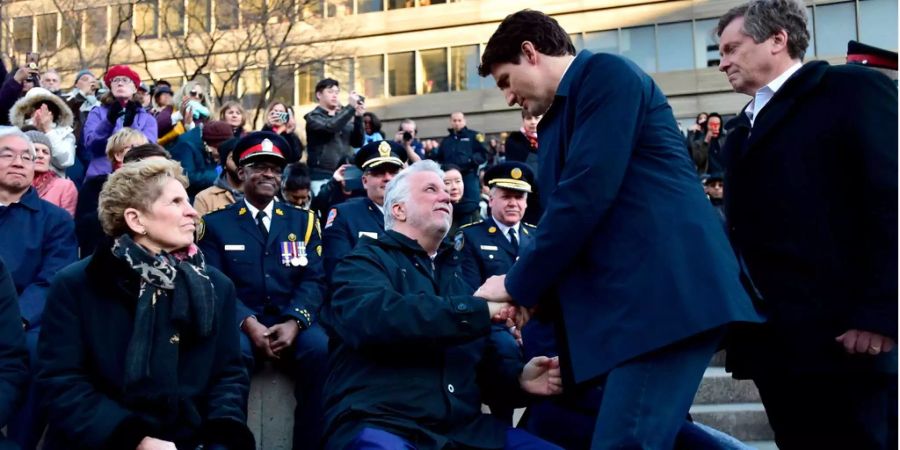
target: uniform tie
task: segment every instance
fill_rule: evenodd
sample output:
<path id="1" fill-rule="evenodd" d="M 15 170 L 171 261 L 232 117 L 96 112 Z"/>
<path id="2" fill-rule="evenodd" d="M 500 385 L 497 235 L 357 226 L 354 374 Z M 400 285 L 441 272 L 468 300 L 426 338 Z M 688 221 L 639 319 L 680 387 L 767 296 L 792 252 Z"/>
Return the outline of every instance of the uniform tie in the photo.
<path id="1" fill-rule="evenodd" d="M 263 210 L 259 210 L 256 216 L 257 221 L 257 225 L 263 237 L 266 242 L 268 239 L 268 230 L 265 225 L 264 220 L 266 214 Z"/>
<path id="2" fill-rule="evenodd" d="M 518 250 L 519 245 L 517 240 L 515 228 L 509 228 L 508 233 L 509 238 L 510 242 L 515 249 Z"/>

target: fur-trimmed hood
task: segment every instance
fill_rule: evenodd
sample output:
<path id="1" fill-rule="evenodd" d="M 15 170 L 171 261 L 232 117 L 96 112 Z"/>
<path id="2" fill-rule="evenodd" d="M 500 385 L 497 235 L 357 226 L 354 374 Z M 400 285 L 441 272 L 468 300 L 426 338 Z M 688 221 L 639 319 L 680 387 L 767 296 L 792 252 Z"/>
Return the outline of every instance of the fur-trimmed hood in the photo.
<path id="1" fill-rule="evenodd" d="M 54 123 L 59 127 L 72 127 L 74 118 L 73 113 L 62 98 L 43 88 L 36 87 L 29 90 L 24 97 L 20 98 L 13 106 L 10 110 L 10 122 L 15 126 L 20 128 L 25 125 L 26 116 L 30 116 L 33 112 L 36 104 L 44 101 L 51 102 L 57 106 L 60 112 L 59 117 L 54 117 Z"/>

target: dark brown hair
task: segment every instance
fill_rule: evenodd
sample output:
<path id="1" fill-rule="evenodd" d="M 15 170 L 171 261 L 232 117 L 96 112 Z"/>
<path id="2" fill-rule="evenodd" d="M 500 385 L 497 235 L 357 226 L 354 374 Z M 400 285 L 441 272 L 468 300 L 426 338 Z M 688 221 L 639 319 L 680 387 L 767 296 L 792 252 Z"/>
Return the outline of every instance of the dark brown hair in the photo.
<path id="1" fill-rule="evenodd" d="M 569 36 L 555 19 L 539 11 L 526 9 L 510 15 L 506 17 L 488 41 L 478 72 L 481 77 L 489 75 L 493 65 L 507 63 L 518 64 L 521 53 L 521 44 L 525 41 L 531 42 L 537 51 L 545 55 L 554 56 L 575 55 L 575 48 Z"/>

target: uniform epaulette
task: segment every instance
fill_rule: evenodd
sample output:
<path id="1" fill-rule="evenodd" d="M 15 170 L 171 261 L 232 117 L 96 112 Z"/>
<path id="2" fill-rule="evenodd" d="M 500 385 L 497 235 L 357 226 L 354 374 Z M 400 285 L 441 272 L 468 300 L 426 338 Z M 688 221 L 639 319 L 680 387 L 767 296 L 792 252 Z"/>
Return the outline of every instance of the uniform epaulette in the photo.
<path id="1" fill-rule="evenodd" d="M 207 212 L 207 213 L 203 215 L 206 216 L 216 214 L 232 209 L 230 204 L 228 206 L 218 209 L 214 211 Z"/>
<path id="2" fill-rule="evenodd" d="M 538 226 L 534 225 L 524 222 L 521 223 L 525 225 L 525 226 L 536 229 L 537 227 Z"/>
<path id="3" fill-rule="evenodd" d="M 479 224 L 484 222 L 483 220 L 479 220 L 460 226 L 459 229 L 461 229 L 466 228 L 471 226 Z"/>

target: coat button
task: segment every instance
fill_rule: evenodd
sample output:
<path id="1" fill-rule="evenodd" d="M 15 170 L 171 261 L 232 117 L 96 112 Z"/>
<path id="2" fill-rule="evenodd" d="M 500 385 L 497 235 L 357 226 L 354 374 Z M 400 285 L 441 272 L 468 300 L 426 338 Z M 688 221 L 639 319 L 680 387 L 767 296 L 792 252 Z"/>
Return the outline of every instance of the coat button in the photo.
<path id="1" fill-rule="evenodd" d="M 452 384 L 448 384 L 447 388 L 450 393 L 454 393 L 455 389 L 453 385 Z"/>
<path id="2" fill-rule="evenodd" d="M 463 312 L 468 310 L 467 305 L 463 303 L 459 303 L 456 308 L 457 310 Z"/>

